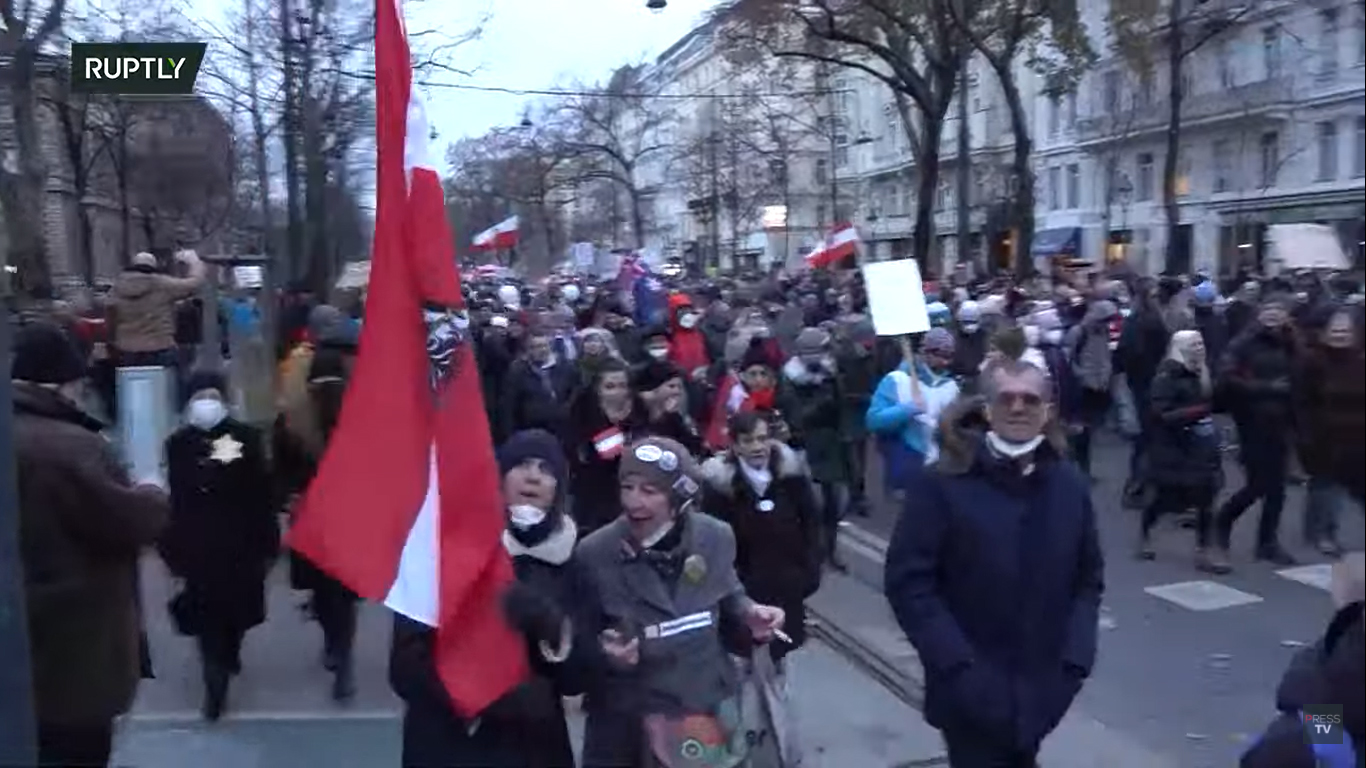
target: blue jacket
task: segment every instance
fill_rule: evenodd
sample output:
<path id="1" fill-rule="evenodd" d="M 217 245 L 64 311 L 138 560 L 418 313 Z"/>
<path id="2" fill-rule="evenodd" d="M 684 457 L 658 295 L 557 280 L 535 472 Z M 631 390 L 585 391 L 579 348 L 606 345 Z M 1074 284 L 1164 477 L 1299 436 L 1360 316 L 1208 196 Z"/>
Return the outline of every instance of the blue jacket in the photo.
<path id="1" fill-rule="evenodd" d="M 965 730 L 1013 749 L 1034 749 L 1062 719 L 1095 663 L 1099 610 L 1103 588 L 1103 559 L 1088 482 L 1078 469 L 1045 444 L 1040 447 L 1033 472 L 1021 474 L 1015 463 L 1001 460 L 986 447 L 979 430 L 964 431 L 961 421 L 981 417 L 980 400 L 967 399 L 955 407 L 955 429 L 941 438 L 941 458 L 935 467 L 912 478 L 886 557 L 885 592 L 899 624 L 918 653 L 924 669 L 925 719 L 936 728 Z"/>
<path id="2" fill-rule="evenodd" d="M 922 412 L 912 403 L 901 403 L 897 390 L 896 377 L 890 373 L 882 378 L 874 392 L 865 419 L 865 426 L 871 432 L 881 436 L 899 436 L 907 448 L 921 455 L 926 454 L 933 437 L 933 430 L 916 419 Z M 918 363 L 916 373 L 925 396 L 927 408 L 934 410 L 934 391 L 954 384 L 953 395 L 957 394 L 956 382 L 950 377 L 936 374 L 924 365 Z M 910 374 L 909 363 L 903 362 L 895 369 L 904 374 Z"/>

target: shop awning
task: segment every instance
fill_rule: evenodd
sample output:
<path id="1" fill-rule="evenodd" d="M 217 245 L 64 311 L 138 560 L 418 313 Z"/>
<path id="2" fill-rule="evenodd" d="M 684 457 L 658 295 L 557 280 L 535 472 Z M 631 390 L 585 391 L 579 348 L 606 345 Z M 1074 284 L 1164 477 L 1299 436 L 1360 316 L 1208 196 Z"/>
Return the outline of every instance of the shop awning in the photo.
<path id="1" fill-rule="evenodd" d="M 1038 230 L 1034 234 L 1030 253 L 1033 257 L 1074 256 L 1078 253 L 1080 241 L 1080 228 L 1073 227 Z"/>

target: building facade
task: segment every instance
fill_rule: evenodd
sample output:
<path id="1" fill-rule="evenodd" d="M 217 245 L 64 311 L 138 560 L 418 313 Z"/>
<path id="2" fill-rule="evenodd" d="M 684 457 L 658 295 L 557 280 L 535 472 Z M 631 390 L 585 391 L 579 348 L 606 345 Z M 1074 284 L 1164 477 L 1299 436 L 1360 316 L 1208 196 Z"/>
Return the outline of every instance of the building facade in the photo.
<path id="1" fill-rule="evenodd" d="M 1343 0 L 1265 1 L 1185 58 L 1179 75 L 1183 90 L 1182 125 L 1177 182 L 1179 221 L 1169 264 L 1166 215 L 1162 202 L 1170 74 L 1161 66 L 1146 76 L 1116 55 L 1106 37 L 1106 1 L 1085 0 L 1083 14 L 1101 57 L 1072 94 L 1048 95 L 1043 78 L 1021 64 L 1016 74 L 1032 131 L 1036 202 L 1034 252 L 1028 256 L 1041 263 L 1062 252 L 1092 263 L 1123 261 L 1139 273 L 1202 270 L 1217 274 L 1267 267 L 1266 226 L 1278 223 L 1319 222 L 1335 226 L 1348 256 L 1362 262 L 1366 159 L 1366 37 L 1361 4 Z M 849 218 L 861 230 L 868 259 L 908 257 L 915 205 L 916 169 L 894 96 L 884 83 L 849 69 L 824 74 L 810 67 L 804 73 L 813 90 L 834 91 L 827 104 L 791 103 L 786 108 L 818 122 L 785 169 L 799 193 L 787 209 L 789 229 L 805 235 L 798 250 L 811 244 L 830 220 Z M 967 250 L 978 269 L 1004 268 L 1015 258 L 1005 209 L 1012 186 L 1010 116 L 998 80 L 980 60 L 971 62 L 968 78 L 969 183 L 961 190 L 957 170 L 958 109 L 952 106 L 943 132 L 931 272 L 951 269 L 957 255 L 957 196 L 968 194 L 971 239 Z M 654 70 L 665 92 L 735 91 L 741 79 L 721 54 L 714 30 L 702 26 L 658 58 Z M 708 223 L 697 215 L 699 195 L 687 195 L 678 175 L 656 170 L 661 179 L 652 207 L 653 239 L 672 251 L 706 240 Z M 708 99 L 676 99 L 681 131 L 706 134 Z"/>

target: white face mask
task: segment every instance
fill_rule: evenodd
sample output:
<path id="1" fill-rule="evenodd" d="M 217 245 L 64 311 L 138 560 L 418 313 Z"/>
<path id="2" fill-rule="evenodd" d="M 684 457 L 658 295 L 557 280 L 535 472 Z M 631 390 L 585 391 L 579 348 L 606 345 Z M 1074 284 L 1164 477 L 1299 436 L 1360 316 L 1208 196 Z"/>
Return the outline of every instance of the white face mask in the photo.
<path id="1" fill-rule="evenodd" d="M 686 313 L 679 316 L 679 326 L 685 329 L 691 329 L 695 328 L 698 322 L 698 318 L 696 314 L 690 313 Z"/>
<path id="2" fill-rule="evenodd" d="M 1060 330 L 1051 330 L 1043 332 L 1043 340 L 1045 344 L 1056 346 L 1062 342 L 1063 336 L 1063 332 Z"/>
<path id="3" fill-rule="evenodd" d="M 514 527 L 523 530 L 531 528 L 545 520 L 546 512 L 535 506 L 522 504 L 509 507 L 508 512 L 509 523 Z"/>
<path id="4" fill-rule="evenodd" d="M 647 353 L 653 360 L 663 360 L 667 358 L 669 351 L 667 348 L 652 347 L 647 349 Z"/>
<path id="5" fill-rule="evenodd" d="M 967 334 L 972 334 L 977 332 L 980 327 L 978 323 L 974 322 L 965 322 L 961 324 L 961 330 Z"/>
<path id="6" fill-rule="evenodd" d="M 220 424 L 227 416 L 227 408 L 220 400 L 207 398 L 193 400 L 186 406 L 185 421 L 192 426 L 205 431 L 211 430 Z"/>

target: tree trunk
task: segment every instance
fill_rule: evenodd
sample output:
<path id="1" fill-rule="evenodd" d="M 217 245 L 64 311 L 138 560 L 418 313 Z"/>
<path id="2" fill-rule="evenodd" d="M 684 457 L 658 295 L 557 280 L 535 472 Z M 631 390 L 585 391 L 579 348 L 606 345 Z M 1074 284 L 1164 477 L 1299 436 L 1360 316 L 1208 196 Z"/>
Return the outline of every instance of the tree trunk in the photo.
<path id="1" fill-rule="evenodd" d="M 1032 254 L 1032 242 L 1035 225 L 1035 179 L 1031 160 L 1032 150 L 1029 116 L 1023 104 L 1017 83 L 1007 61 L 1000 67 L 993 60 L 992 65 L 1002 89 L 1009 109 L 1014 143 L 1012 158 L 1012 171 L 1018 183 L 1012 202 L 1012 219 L 1016 229 L 1014 273 L 1021 278 L 1028 278 L 1035 273 Z"/>
<path id="2" fill-rule="evenodd" d="M 121 234 L 121 267 L 130 263 L 132 255 L 132 216 L 130 194 L 130 177 L 128 140 L 127 133 L 123 131 L 118 138 L 118 144 L 112 151 L 119 159 L 116 165 L 116 183 L 119 195 Z M 147 245 L 151 246 L 150 240 Z"/>
<path id="3" fill-rule="evenodd" d="M 24 43 L 13 53 L 7 68 L 15 154 L 0 161 L 0 203 L 3 207 L 8 237 L 8 264 L 16 270 L 13 285 L 15 293 L 32 298 L 48 298 L 52 289 L 52 277 L 44 228 L 46 191 L 46 164 L 43 156 L 34 85 L 36 74 L 36 51 Z"/>
<path id="4" fill-rule="evenodd" d="M 912 236 L 912 252 L 924 275 L 931 256 L 935 233 L 935 213 L 940 161 L 940 142 L 943 125 L 943 109 L 938 116 L 926 115 L 922 123 L 922 128 L 914 143 L 919 144 L 918 159 L 917 190 L 915 220 Z"/>
<path id="5" fill-rule="evenodd" d="M 1177 189 L 1181 132 L 1181 111 L 1183 98 L 1181 73 L 1183 44 L 1180 23 L 1182 11 L 1182 0 L 1168 0 L 1168 80 L 1169 118 L 1166 136 L 1166 148 L 1163 170 L 1163 204 L 1166 221 L 1165 271 L 1183 271 L 1188 265 L 1178 264 L 1177 235 L 1180 225 L 1180 210 Z"/>
<path id="6" fill-rule="evenodd" d="M 632 184 L 627 187 L 630 203 L 635 246 L 638 250 L 645 246 L 644 234 L 644 221 L 641 196 L 639 190 Z"/>
<path id="7" fill-rule="evenodd" d="M 283 124 L 282 141 L 284 145 L 287 205 L 287 258 L 291 281 L 304 277 L 305 232 L 302 217 L 299 147 L 301 127 L 299 123 L 301 114 L 297 71 L 294 50 L 297 42 L 293 36 L 293 10 L 291 0 L 278 0 L 281 46 L 284 53 L 283 80 Z"/>

